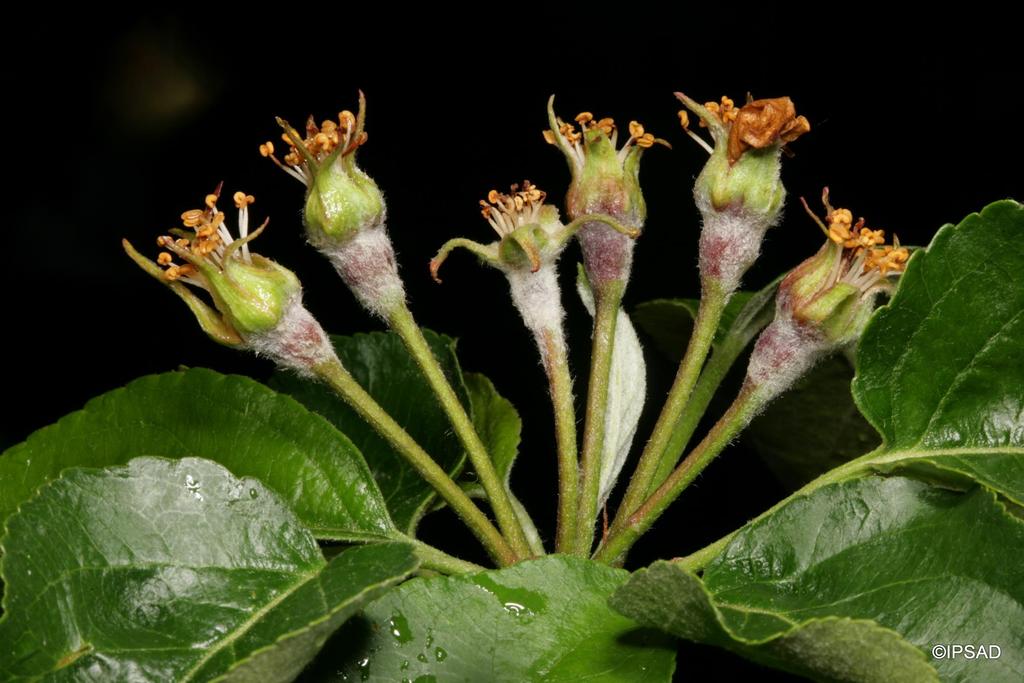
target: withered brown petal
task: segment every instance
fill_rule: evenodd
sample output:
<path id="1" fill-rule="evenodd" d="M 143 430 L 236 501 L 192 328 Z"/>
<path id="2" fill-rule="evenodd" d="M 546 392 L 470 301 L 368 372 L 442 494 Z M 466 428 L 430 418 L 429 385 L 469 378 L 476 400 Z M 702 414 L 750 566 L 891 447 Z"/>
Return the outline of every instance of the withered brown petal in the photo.
<path id="1" fill-rule="evenodd" d="M 761 149 L 769 146 L 781 139 L 785 142 L 789 141 L 782 135 L 795 133 L 790 140 L 809 130 L 809 125 L 804 117 L 797 117 L 794 104 L 789 97 L 753 100 L 740 109 L 730 131 L 728 145 L 728 154 L 730 163 L 735 163 L 744 152 L 751 147 Z"/>

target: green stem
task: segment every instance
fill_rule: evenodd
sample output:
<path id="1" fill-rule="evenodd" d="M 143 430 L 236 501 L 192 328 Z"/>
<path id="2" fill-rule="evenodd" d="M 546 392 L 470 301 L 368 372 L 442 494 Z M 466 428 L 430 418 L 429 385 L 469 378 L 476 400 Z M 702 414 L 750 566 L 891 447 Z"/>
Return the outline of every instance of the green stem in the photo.
<path id="1" fill-rule="evenodd" d="M 388 317 L 391 327 L 401 338 L 432 388 L 468 455 L 470 461 L 488 497 L 502 533 L 520 560 L 533 554 L 505 487 L 495 469 L 491 458 L 475 430 L 471 420 L 441 368 L 408 307 L 404 301 L 391 310 Z"/>
<path id="2" fill-rule="evenodd" d="M 654 477 L 649 486 L 647 495 L 653 492 L 669 475 L 677 465 L 706 411 L 718 388 L 731 368 L 736 359 L 744 351 L 742 346 L 729 344 L 715 349 L 691 394 L 690 399 L 675 425 Z"/>
<path id="3" fill-rule="evenodd" d="M 651 496 L 621 523 L 611 529 L 605 543 L 598 550 L 594 557 L 596 560 L 613 563 L 625 555 L 639 537 L 648 530 L 651 526 L 680 494 L 748 423 L 764 402 L 760 393 L 745 385 L 729 409 L 704 438 Z"/>
<path id="4" fill-rule="evenodd" d="M 359 384 L 339 362 L 336 358 L 315 368 L 318 377 L 326 383 L 389 443 L 439 494 L 451 507 L 477 537 L 499 565 L 507 566 L 519 559 L 514 551 L 490 521 L 465 493 L 447 474 L 412 438 Z"/>
<path id="5" fill-rule="evenodd" d="M 675 454 L 666 451 L 682 414 L 688 403 L 710 349 L 724 309 L 732 293 L 725 293 L 714 281 L 707 281 L 686 352 L 680 364 L 677 374 L 650 438 L 646 444 L 617 513 L 612 529 L 623 524 L 628 516 L 637 509 L 649 494 L 662 460 L 675 460 Z"/>
<path id="6" fill-rule="evenodd" d="M 576 554 L 584 557 L 589 555 L 593 545 L 595 524 L 600 490 L 600 477 L 604 444 L 610 373 L 617 316 L 625 286 L 624 281 L 611 281 L 601 288 L 595 288 L 595 312 L 592 355 L 581 463 L 581 480 L 574 548 Z"/>
<path id="7" fill-rule="evenodd" d="M 576 538 L 576 511 L 579 477 L 576 418 L 572 388 L 572 381 L 561 330 L 543 330 L 540 341 L 544 344 L 543 354 L 553 408 L 556 437 L 559 480 L 559 497 L 557 521 L 556 548 L 558 552 L 571 552 Z"/>
<path id="8" fill-rule="evenodd" d="M 477 572 L 486 570 L 486 568 L 450 555 L 437 548 L 412 537 L 401 535 L 399 539 L 414 546 L 416 556 L 420 559 L 423 568 L 432 570 L 451 575 Z"/>

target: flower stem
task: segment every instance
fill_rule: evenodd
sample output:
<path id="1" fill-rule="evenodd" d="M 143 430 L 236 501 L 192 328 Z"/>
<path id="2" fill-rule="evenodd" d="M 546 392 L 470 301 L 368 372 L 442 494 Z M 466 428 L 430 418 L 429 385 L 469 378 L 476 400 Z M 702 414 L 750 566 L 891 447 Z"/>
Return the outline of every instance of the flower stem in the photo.
<path id="1" fill-rule="evenodd" d="M 559 497 L 557 523 L 556 548 L 558 552 L 568 552 L 572 550 L 576 535 L 576 508 L 578 497 L 579 474 L 577 444 L 576 418 L 572 388 L 572 381 L 561 330 L 544 330 L 539 341 L 545 344 L 544 358 L 553 408 L 556 437 L 559 479 Z"/>
<path id="2" fill-rule="evenodd" d="M 648 530 L 651 526 L 680 494 L 748 423 L 764 403 L 763 395 L 746 384 L 731 406 L 705 437 L 650 497 L 631 514 L 618 524 L 618 529 L 613 525 L 605 542 L 595 554 L 594 559 L 610 563 L 616 562 L 625 555 L 639 537 Z"/>
<path id="3" fill-rule="evenodd" d="M 613 523 L 612 528 L 623 523 L 630 514 L 636 510 L 649 494 L 662 461 L 675 459 L 676 454 L 666 451 L 703 368 L 725 306 L 731 294 L 725 292 L 712 280 L 707 280 L 687 349 L 658 420 L 641 456 Z"/>
<path id="4" fill-rule="evenodd" d="M 450 575 L 477 572 L 486 570 L 486 568 L 450 555 L 441 550 L 422 541 L 408 536 L 402 535 L 399 539 L 414 546 L 415 555 L 420 559 L 422 567 Z"/>
<path id="5" fill-rule="evenodd" d="M 451 507 L 477 537 L 500 566 L 510 565 L 518 559 L 517 554 L 490 521 L 465 493 L 447 474 L 412 438 L 359 384 L 335 358 L 314 368 L 316 375 L 328 385 L 402 455 Z"/>
<path id="6" fill-rule="evenodd" d="M 600 476 L 604 443 L 610 372 L 617 316 L 626 282 L 613 279 L 600 288 L 595 288 L 595 311 L 592 356 L 589 383 L 581 465 L 582 470 L 574 548 L 576 555 L 589 556 L 593 544 L 594 530 L 600 490 Z"/>
<path id="7" fill-rule="evenodd" d="M 491 458 L 475 430 L 471 420 L 441 368 L 404 300 L 389 311 L 388 320 L 392 328 L 401 338 L 430 385 L 453 426 L 488 497 L 502 533 L 519 559 L 530 557 L 532 553 L 524 531 L 520 523 L 505 487 L 495 469 Z"/>

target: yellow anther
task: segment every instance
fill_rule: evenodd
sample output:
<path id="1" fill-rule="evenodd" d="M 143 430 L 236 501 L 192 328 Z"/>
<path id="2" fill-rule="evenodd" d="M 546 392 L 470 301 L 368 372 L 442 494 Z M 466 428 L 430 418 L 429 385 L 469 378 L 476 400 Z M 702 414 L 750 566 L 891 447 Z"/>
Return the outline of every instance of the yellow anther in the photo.
<path id="1" fill-rule="evenodd" d="M 592 112 L 580 112 L 575 118 L 576 123 L 584 124 L 588 123 L 594 119 Z"/>
<path id="2" fill-rule="evenodd" d="M 158 247 L 163 247 L 167 244 L 171 242 L 171 238 L 167 236 L 158 236 L 156 239 L 156 243 Z"/>
<path id="3" fill-rule="evenodd" d="M 681 110 L 677 113 L 679 118 L 681 127 L 685 130 L 689 131 L 689 118 L 687 110 Z"/>
<path id="4" fill-rule="evenodd" d="M 826 221 L 829 223 L 830 227 L 834 225 L 844 225 L 847 227 L 851 226 L 853 222 L 852 212 L 850 210 L 843 208 L 839 208 L 831 211 L 826 217 Z"/>
<path id="5" fill-rule="evenodd" d="M 636 144 L 640 147 L 644 148 L 648 148 L 652 147 L 655 142 L 655 139 L 653 135 L 649 133 L 645 133 L 636 140 Z"/>
<path id="6" fill-rule="evenodd" d="M 240 191 L 234 193 L 233 198 L 236 208 L 241 209 L 255 202 L 255 199 L 253 195 L 248 195 Z"/>
<path id="7" fill-rule="evenodd" d="M 556 144 L 556 140 L 555 135 L 550 129 L 546 129 L 542 131 L 543 138 L 547 143 L 552 145 Z"/>
<path id="8" fill-rule="evenodd" d="M 172 264 L 173 259 L 172 255 L 168 252 L 160 252 L 157 258 L 157 263 L 162 266 L 168 266 Z"/>
<path id="9" fill-rule="evenodd" d="M 722 96 L 721 101 L 721 109 L 723 113 L 734 109 L 734 101 L 730 98 L 726 96 Z"/>
<path id="10" fill-rule="evenodd" d="M 207 207 L 211 209 L 215 208 L 218 198 L 218 194 L 212 193 L 205 196 L 204 202 Z"/>
<path id="11" fill-rule="evenodd" d="M 185 227 L 194 227 L 199 224 L 203 217 L 204 211 L 197 209 L 192 209 L 181 214 L 181 219 Z"/>
<path id="12" fill-rule="evenodd" d="M 356 117 L 350 110 L 342 110 L 338 115 L 340 127 L 347 129 L 346 130 L 354 126 L 356 122 Z"/>
<path id="13" fill-rule="evenodd" d="M 259 145 L 259 151 L 262 157 L 268 157 L 274 154 L 275 149 L 273 144 L 271 140 Z"/>
<path id="14" fill-rule="evenodd" d="M 493 204 L 497 204 L 503 196 L 497 190 L 491 189 L 487 196 L 487 201 Z"/>
<path id="15" fill-rule="evenodd" d="M 599 129 L 607 135 L 611 135 L 614 131 L 615 127 L 614 118 L 606 117 L 599 120 L 595 125 Z"/>
<path id="16" fill-rule="evenodd" d="M 180 239 L 174 240 L 174 244 L 178 246 L 183 248 L 187 248 L 190 244 L 189 240 L 184 238 L 178 238 Z"/>
<path id="17" fill-rule="evenodd" d="M 629 122 L 628 127 L 631 136 L 638 139 L 644 137 L 644 127 L 638 122 L 634 120 Z"/>

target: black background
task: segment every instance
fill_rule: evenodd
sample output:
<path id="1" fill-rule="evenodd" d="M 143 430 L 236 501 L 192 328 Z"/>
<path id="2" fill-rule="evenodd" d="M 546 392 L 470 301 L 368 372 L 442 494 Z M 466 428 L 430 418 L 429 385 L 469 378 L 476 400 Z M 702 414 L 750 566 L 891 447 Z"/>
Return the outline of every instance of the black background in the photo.
<path id="1" fill-rule="evenodd" d="M 254 214 L 273 218 L 257 249 L 300 273 L 308 306 L 330 331 L 344 333 L 381 328 L 360 310 L 326 263 L 302 242 L 300 216 L 302 187 L 257 155 L 258 143 L 278 137 L 275 114 L 300 124 L 309 112 L 321 119 L 355 106 L 358 87 L 367 93 L 369 142 L 358 159 L 387 194 L 391 231 L 415 313 L 423 325 L 457 336 L 464 367 L 487 373 L 521 413 L 527 426 L 513 483 L 549 539 L 553 531 L 554 477 L 549 406 L 536 352 L 511 307 L 503 279 L 459 253 L 447 263 L 443 286 L 432 283 L 425 265 L 441 243 L 453 235 L 492 240 L 475 204 L 489 189 L 529 178 L 558 202 L 569 180 L 565 162 L 541 138 L 546 97 L 556 92 L 559 112 L 567 118 L 582 110 L 640 122 L 675 146 L 646 153 L 641 176 L 650 214 L 637 254 L 626 306 L 657 297 L 696 296 L 697 215 L 689 192 L 706 155 L 680 132 L 672 91 L 681 89 L 699 100 L 790 95 L 813 126 L 783 166 L 790 199 L 783 225 L 772 231 L 747 284 L 756 288 L 817 249 L 820 235 L 798 208 L 797 196 L 816 198 L 827 183 L 835 201 L 913 244 L 925 244 L 936 229 L 996 199 L 1022 195 L 1021 55 L 1008 18 L 993 15 L 892 17 L 886 14 L 804 14 L 790 5 L 749 10 L 727 5 L 664 12 L 633 5 L 614 11 L 566 11 L 523 5 L 488 12 L 388 9 L 373 13 L 338 7 L 284 7 L 270 16 L 200 10 L 127 17 L 92 13 L 13 19 L 3 46 L 4 140 L 7 151 L 2 282 L 6 402 L 0 424 L 0 447 L 15 443 L 96 395 L 147 373 L 166 371 L 183 364 L 266 377 L 268 364 L 209 343 L 181 304 L 136 268 L 119 249 L 123 235 L 144 249 L 219 182 L 256 195 Z M 785 494 L 754 456 L 737 447 L 718 461 L 633 553 L 637 567 L 658 557 L 685 554 L 729 531 Z M 579 250 L 572 246 L 562 261 L 578 395 L 587 373 L 589 322 L 570 285 Z M 757 672 L 755 667 L 713 650 L 683 645 L 679 668 L 707 667 L 709 680 Z M 425 523 L 424 532 L 441 546 L 476 557 L 473 541 L 441 516 Z M 651 400 L 666 390 L 673 369 L 649 352 Z M 638 440 L 655 417 L 648 414 Z"/>

